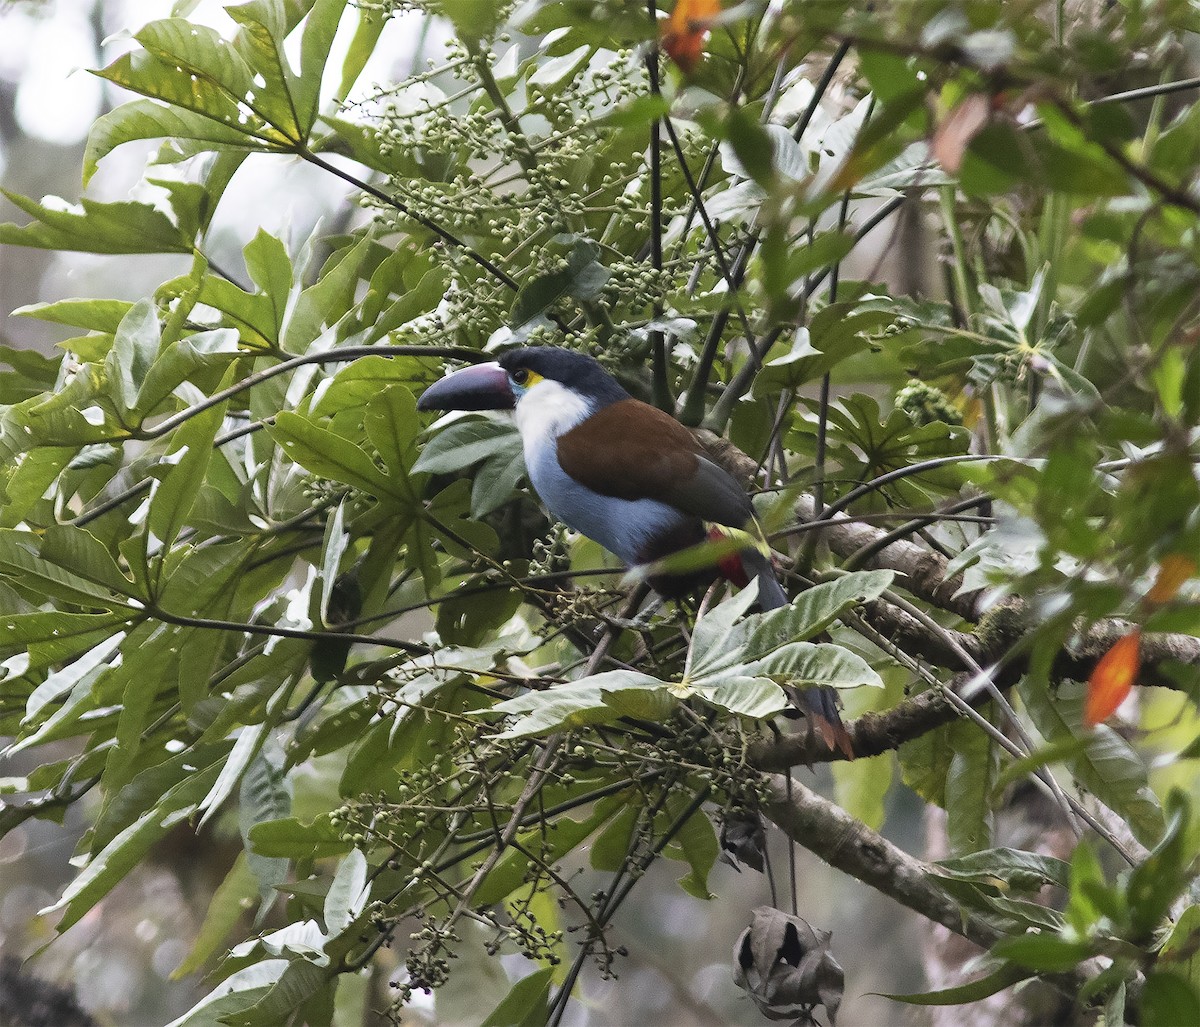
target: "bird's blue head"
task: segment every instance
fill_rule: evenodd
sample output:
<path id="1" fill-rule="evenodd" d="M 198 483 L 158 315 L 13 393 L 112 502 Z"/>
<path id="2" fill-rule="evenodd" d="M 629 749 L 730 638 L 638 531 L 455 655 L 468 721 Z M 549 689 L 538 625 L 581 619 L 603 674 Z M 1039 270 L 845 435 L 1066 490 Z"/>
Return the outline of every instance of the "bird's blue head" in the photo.
<path id="1" fill-rule="evenodd" d="M 535 405 L 573 403 L 590 413 L 609 404 L 630 397 L 623 387 L 592 357 L 556 347 L 527 347 L 505 352 L 498 361 L 475 365 L 453 373 L 430 386 L 417 402 L 419 410 L 472 410 L 520 408 L 530 403 Z"/>

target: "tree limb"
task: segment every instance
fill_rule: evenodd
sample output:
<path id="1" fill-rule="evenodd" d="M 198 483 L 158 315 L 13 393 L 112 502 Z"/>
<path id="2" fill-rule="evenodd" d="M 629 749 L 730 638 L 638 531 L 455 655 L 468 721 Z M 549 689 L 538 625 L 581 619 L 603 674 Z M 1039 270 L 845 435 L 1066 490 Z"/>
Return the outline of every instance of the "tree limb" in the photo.
<path id="1" fill-rule="evenodd" d="M 906 853 L 835 804 L 821 797 L 797 781 L 778 774 L 771 774 L 766 779 L 770 794 L 764 813 L 790 837 L 834 867 L 882 892 L 909 908 L 984 948 L 988 948 L 1004 935 L 965 910 L 950 894 L 938 886 L 927 872 L 927 865 Z"/>

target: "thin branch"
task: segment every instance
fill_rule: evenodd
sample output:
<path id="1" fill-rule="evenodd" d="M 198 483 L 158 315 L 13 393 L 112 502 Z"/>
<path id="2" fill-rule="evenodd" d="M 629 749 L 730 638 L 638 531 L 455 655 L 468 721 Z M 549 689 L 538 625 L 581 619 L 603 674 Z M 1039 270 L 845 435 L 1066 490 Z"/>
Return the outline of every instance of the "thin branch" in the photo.
<path id="1" fill-rule="evenodd" d="M 659 273 L 663 271 L 662 216 L 663 199 L 662 194 L 661 134 L 660 119 L 656 116 L 650 125 L 649 155 L 650 199 L 650 257 L 654 270 Z M 652 386 L 654 403 L 663 410 L 671 410 L 672 404 L 667 368 L 666 336 L 660 328 L 649 333 L 652 349 Z M 659 50 L 655 44 L 648 49 L 645 61 L 649 77 L 651 97 L 661 98 Z M 654 320 L 661 320 L 663 310 L 659 288 L 656 282 L 654 305 Z M 657 0 L 648 0 L 648 11 L 651 24 L 657 24 Z"/>
<path id="2" fill-rule="evenodd" d="M 514 278 L 482 254 L 439 224 L 414 210 L 398 199 L 330 163 L 309 150 L 300 149 L 297 154 L 310 163 L 330 173 L 371 196 L 431 231 L 444 241 L 465 253 L 468 257 L 511 290 L 516 291 L 520 285 Z"/>

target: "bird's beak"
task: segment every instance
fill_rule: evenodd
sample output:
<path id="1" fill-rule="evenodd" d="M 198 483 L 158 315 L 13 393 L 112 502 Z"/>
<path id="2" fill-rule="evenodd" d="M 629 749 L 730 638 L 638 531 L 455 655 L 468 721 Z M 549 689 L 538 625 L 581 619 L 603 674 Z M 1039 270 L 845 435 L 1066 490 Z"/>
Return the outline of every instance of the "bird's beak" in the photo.
<path id="1" fill-rule="evenodd" d="M 507 373 L 496 361 L 472 366 L 459 370 L 436 382 L 423 393 L 418 402 L 418 410 L 471 410 L 510 409 L 515 406 L 515 398 Z"/>

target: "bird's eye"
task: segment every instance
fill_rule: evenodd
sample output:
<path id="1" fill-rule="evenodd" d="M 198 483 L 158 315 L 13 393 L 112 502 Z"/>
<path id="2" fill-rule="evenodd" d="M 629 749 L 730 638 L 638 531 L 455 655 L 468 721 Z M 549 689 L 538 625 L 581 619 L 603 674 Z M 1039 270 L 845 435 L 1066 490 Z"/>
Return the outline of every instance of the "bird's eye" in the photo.
<path id="1" fill-rule="evenodd" d="M 523 368 L 513 371 L 512 378 L 515 383 L 519 385 L 523 385 L 529 380 L 529 374 L 528 370 Z"/>

